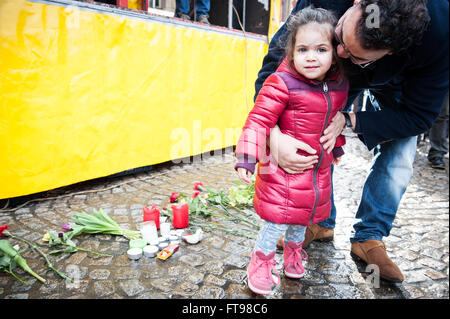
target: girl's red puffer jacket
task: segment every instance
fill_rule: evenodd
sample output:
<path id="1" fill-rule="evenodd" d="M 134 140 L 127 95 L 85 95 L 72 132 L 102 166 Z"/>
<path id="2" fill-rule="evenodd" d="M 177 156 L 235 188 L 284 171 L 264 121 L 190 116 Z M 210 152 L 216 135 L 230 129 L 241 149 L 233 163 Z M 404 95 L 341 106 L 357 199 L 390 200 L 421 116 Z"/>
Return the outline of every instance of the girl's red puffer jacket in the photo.
<path id="1" fill-rule="evenodd" d="M 293 67 L 289 67 L 286 58 L 275 72 L 268 77 L 258 95 L 254 107 L 249 114 L 236 148 L 236 154 L 237 158 L 255 158 L 258 162 L 258 172 L 255 184 L 254 208 L 261 218 L 268 221 L 280 224 L 312 225 L 328 218 L 331 210 L 331 203 L 330 199 L 332 190 L 331 171 L 331 165 L 333 158 L 333 153 L 327 153 L 319 141 L 325 129 L 338 111 L 343 109 L 347 102 L 348 82 L 345 78 L 338 81 L 339 75 L 330 76 L 323 81 L 309 80 L 302 76 Z M 299 174 L 288 174 L 276 164 L 266 144 L 267 137 L 275 124 L 280 127 L 281 132 L 308 144 L 317 151 L 318 162 L 314 167 Z M 335 148 L 345 144 L 345 139 L 342 135 L 337 138 Z M 298 155 L 309 155 L 299 150 Z"/>

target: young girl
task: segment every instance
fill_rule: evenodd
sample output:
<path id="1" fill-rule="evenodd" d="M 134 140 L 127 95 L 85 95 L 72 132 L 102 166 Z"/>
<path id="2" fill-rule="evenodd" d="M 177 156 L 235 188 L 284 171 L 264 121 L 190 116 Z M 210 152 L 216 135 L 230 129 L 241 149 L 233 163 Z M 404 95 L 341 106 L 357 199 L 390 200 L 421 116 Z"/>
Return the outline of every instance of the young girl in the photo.
<path id="1" fill-rule="evenodd" d="M 341 147 L 346 141 L 342 135 L 337 138 L 333 152 L 327 154 L 319 140 L 330 121 L 345 105 L 347 100 L 348 82 L 344 77 L 332 43 L 336 18 L 326 10 L 307 7 L 290 18 L 288 26 L 290 32 L 286 46 L 286 57 L 276 71 L 267 78 L 246 121 L 236 149 L 236 156 L 238 160 L 236 167 L 239 177 L 243 182 L 248 183 L 258 161 L 258 173 L 256 177 L 254 207 L 259 216 L 265 221 L 259 232 L 250 263 L 247 270 L 248 286 L 254 293 L 267 294 L 271 292 L 272 284 L 278 284 L 280 280 L 279 274 L 274 267 L 276 263 L 274 258 L 277 240 L 285 233 L 284 246 L 284 274 L 290 278 L 301 278 L 305 272 L 301 260 L 308 257 L 302 248 L 306 227 L 324 220 L 328 218 L 331 210 L 331 164 L 336 163 L 343 152 Z M 275 164 L 267 146 L 266 141 L 270 131 L 277 124 L 282 132 L 308 144 L 317 151 L 318 161 L 313 168 L 298 174 L 288 174 Z M 276 273 L 277 281 L 272 273 Z M 304 155 L 300 150 L 297 154 Z"/>

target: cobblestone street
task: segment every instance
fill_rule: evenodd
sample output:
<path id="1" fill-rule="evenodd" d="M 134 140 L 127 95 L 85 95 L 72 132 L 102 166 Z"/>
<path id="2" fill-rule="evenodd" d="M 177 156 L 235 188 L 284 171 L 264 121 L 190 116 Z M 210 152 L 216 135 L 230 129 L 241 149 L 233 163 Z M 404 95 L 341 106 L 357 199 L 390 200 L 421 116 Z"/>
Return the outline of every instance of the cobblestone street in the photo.
<path id="1" fill-rule="evenodd" d="M 357 139 L 347 139 L 346 153 L 334 174 L 337 218 L 334 241 L 327 243 L 314 242 L 306 249 L 310 259 L 305 261 L 306 275 L 301 280 L 286 279 L 280 271 L 281 282 L 271 295 L 264 297 L 253 294 L 246 285 L 246 270 L 254 240 L 219 231 L 207 232 L 199 244 L 191 245 L 182 240 L 179 251 L 165 261 L 142 256 L 137 262 L 127 257 L 128 240 L 122 236 L 104 235 L 81 235 L 74 238 L 78 246 L 113 255 L 112 257 L 103 257 L 80 251 L 71 254 L 63 253 L 51 257 L 56 267 L 78 279 L 72 283 L 59 277 L 49 270 L 44 261 L 37 253 L 27 252 L 23 254 L 33 270 L 48 280 L 43 284 L 19 269 L 16 273 L 29 284 L 24 285 L 6 273 L 0 273 L 0 299 L 130 298 L 177 298 L 220 299 L 224 298 L 259 299 L 319 298 L 330 299 L 426 298 L 439 299 L 449 298 L 449 207 L 448 158 L 444 158 L 448 170 L 442 171 L 431 169 L 426 158 L 429 143 L 422 143 L 417 152 L 413 178 L 403 198 L 390 236 L 384 239 L 389 255 L 399 266 L 405 276 L 405 282 L 395 285 L 378 282 L 366 273 L 360 273 L 366 269 L 350 257 L 350 235 L 365 176 L 369 170 L 372 156 Z M 0 225 L 8 224 L 10 232 L 37 243 L 48 230 L 58 230 L 69 221 L 74 212 L 89 212 L 101 208 L 115 219 L 124 228 L 136 230 L 142 221 L 143 206 L 164 205 L 173 191 L 192 195 L 194 182 L 201 181 L 207 187 L 228 190 L 238 178 L 233 169 L 234 161 L 232 153 L 226 152 L 223 156 L 213 157 L 192 163 L 166 163 L 154 166 L 151 170 L 130 175 L 102 178 L 43 193 L 39 200 L 34 200 L 21 207 L 0 212 Z M 239 229 L 243 225 L 236 222 L 216 220 L 225 227 Z M 279 269 L 282 264 L 282 251 L 276 254 Z"/>

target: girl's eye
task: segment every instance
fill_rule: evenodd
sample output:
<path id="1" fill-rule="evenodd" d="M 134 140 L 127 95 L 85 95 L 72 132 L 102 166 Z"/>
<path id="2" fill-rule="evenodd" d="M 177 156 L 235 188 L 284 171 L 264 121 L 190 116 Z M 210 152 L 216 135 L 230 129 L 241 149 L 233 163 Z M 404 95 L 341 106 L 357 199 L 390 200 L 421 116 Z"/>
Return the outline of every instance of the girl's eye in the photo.
<path id="1" fill-rule="evenodd" d="M 324 48 L 320 48 L 319 47 L 318 52 L 322 52 L 321 53 L 328 51 Z"/>
<path id="2" fill-rule="evenodd" d="M 298 51 L 301 52 L 305 52 L 308 50 L 305 48 L 299 48 Z"/>

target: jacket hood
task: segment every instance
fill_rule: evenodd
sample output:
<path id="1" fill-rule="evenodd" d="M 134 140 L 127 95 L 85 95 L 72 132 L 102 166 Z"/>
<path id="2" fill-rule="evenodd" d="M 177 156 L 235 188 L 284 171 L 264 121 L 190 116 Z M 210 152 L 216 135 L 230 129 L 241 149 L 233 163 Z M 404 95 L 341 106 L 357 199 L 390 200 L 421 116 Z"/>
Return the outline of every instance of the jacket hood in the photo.
<path id="1" fill-rule="evenodd" d="M 285 57 L 282 62 L 277 69 L 277 72 L 285 72 L 302 81 L 311 84 L 317 84 L 328 81 L 334 81 L 338 80 L 340 76 L 339 72 L 327 72 L 326 76 L 322 81 L 313 79 L 309 79 L 300 74 L 295 68 L 293 63 L 291 61 L 290 66 L 287 57 Z"/>

